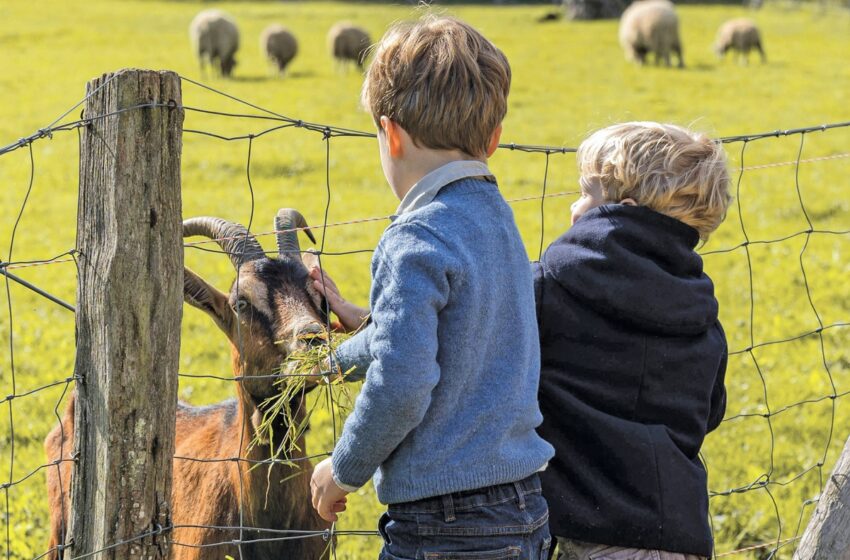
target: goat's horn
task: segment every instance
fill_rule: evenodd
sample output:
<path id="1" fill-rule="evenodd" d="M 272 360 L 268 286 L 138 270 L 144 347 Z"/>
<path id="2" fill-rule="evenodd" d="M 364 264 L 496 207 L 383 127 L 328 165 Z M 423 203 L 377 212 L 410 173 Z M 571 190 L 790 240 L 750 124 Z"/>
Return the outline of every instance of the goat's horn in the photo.
<path id="1" fill-rule="evenodd" d="M 244 226 L 214 217 L 195 217 L 183 221 L 183 237 L 188 237 L 198 235 L 207 237 L 216 241 L 223 251 L 228 254 L 235 268 L 245 263 L 265 257 L 265 253 L 260 245 Z"/>
<path id="2" fill-rule="evenodd" d="M 275 218 L 275 227 L 279 254 L 280 258 L 291 258 L 300 260 L 300 245 L 298 240 L 297 231 L 292 231 L 296 228 L 303 228 L 304 232 L 315 245 L 316 241 L 305 219 L 301 213 L 294 209 L 288 208 L 282 208 L 278 212 Z"/>

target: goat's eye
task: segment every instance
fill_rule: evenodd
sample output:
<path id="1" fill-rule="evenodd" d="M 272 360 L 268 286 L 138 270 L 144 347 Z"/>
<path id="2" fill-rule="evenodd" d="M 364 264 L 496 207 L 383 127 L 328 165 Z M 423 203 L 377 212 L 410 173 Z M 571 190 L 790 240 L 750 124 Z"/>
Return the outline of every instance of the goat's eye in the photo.
<path id="1" fill-rule="evenodd" d="M 240 298 L 233 304 L 233 309 L 238 313 L 243 313 L 249 308 L 249 303 L 246 299 Z"/>

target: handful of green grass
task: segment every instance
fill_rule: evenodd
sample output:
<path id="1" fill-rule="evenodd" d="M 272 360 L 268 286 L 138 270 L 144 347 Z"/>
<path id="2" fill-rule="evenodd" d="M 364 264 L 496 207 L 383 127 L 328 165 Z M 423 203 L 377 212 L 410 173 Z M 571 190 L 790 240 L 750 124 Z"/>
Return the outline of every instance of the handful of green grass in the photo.
<path id="1" fill-rule="evenodd" d="M 344 377 L 351 371 L 341 372 L 330 358 L 338 346 L 351 335 L 335 334 L 331 337 L 324 333 L 319 335 L 310 335 L 311 339 L 320 338 L 323 343 L 311 345 L 290 354 L 280 369 L 280 378 L 274 382 L 280 392 L 262 402 L 263 416 L 250 447 L 267 443 L 271 446 L 271 460 L 281 460 L 293 467 L 290 459 L 293 453 L 300 450 L 298 443 L 307 431 L 313 411 L 322 404 L 348 410 L 352 401 L 351 394 Z M 279 443 L 275 444 L 276 436 L 275 429 L 282 426 L 285 431 Z M 310 391 L 318 392 L 318 398 L 307 399 L 305 394 Z"/>

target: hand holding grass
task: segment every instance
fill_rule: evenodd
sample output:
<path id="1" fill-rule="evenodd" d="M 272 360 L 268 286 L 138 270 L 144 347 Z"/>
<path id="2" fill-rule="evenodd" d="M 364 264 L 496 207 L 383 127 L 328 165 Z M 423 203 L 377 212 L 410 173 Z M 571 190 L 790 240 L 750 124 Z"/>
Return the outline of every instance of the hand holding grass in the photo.
<path id="1" fill-rule="evenodd" d="M 280 378 L 275 381 L 276 393 L 263 401 L 261 408 L 263 412 L 262 420 L 256 428 L 256 437 L 251 441 L 252 446 L 273 443 L 272 458 L 288 460 L 294 450 L 299 448 L 299 442 L 305 434 L 313 411 L 320 402 L 320 398 L 308 401 L 303 397 L 320 383 L 335 385 L 340 384 L 333 405 L 345 407 L 340 402 L 350 401 L 351 397 L 342 382 L 348 372 L 340 371 L 337 366 L 330 367 L 330 357 L 338 345 L 349 337 L 345 334 L 337 334 L 332 337 L 326 332 L 313 336 L 322 340 L 322 344 L 310 344 L 303 348 L 290 353 L 280 370 Z M 274 428 L 283 424 L 285 431 L 281 436 L 275 437 Z M 323 390 L 319 395 L 327 395 Z"/>

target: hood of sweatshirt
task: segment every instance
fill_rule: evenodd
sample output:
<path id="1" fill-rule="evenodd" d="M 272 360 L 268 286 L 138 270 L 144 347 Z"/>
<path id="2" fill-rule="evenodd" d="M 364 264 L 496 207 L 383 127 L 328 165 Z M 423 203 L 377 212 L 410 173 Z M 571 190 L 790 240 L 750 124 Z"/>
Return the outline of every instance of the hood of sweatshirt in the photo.
<path id="1" fill-rule="evenodd" d="M 644 207 L 610 204 L 591 209 L 579 221 L 549 247 L 541 260 L 545 272 L 567 291 L 605 316 L 660 334 L 694 335 L 704 332 L 717 321 L 718 309 L 712 282 L 704 273 L 702 259 L 694 250 L 699 240 L 698 232 L 687 224 Z"/>

